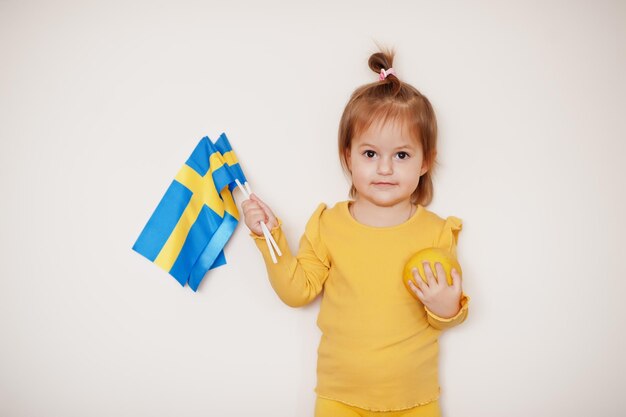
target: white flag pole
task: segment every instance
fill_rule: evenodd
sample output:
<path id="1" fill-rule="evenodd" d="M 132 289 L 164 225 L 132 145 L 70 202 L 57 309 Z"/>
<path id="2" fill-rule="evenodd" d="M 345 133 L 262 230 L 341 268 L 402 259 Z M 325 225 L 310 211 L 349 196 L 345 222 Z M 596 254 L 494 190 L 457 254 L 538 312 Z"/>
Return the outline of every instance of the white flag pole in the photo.
<path id="1" fill-rule="evenodd" d="M 273 238 L 267 226 L 264 221 L 260 221 L 261 227 L 266 240 L 266 243 L 274 264 L 278 262 L 273 248 L 275 248 L 279 256 L 283 256 L 277 244 Z M 250 198 L 251 191 L 249 186 L 246 181 L 246 188 L 243 187 L 240 181 L 237 178 L 236 181 L 237 185 L 244 195 L 248 198 Z"/>

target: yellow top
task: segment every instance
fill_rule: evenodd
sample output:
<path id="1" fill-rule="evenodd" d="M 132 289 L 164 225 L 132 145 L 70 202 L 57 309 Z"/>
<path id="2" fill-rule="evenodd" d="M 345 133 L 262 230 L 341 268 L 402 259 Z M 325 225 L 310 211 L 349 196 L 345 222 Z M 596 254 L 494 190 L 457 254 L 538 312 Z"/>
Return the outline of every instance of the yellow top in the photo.
<path id="1" fill-rule="evenodd" d="M 438 337 L 441 331 L 463 322 L 467 315 L 469 297 L 462 295 L 462 308 L 456 316 L 448 319 L 437 317 L 409 294 L 402 281 L 402 273 L 405 263 L 415 252 L 428 247 L 442 247 L 456 255 L 456 241 L 463 222 L 454 216 L 443 219 L 419 205 L 413 216 L 404 223 L 389 227 L 373 227 L 359 223 L 350 214 L 346 200 L 330 208 L 321 203 L 308 221 L 296 257 L 291 253 L 281 228 L 282 221 L 271 232 L 283 254 L 274 265 L 264 238 L 251 233 L 264 258 L 271 284 L 282 301 L 293 307 L 302 306 L 312 301 L 324 289 L 317 323 L 322 333 L 318 351 L 317 382 L 316 392 L 319 396 L 373 411 L 402 410 L 431 402 L 439 397 L 438 368 Z"/>

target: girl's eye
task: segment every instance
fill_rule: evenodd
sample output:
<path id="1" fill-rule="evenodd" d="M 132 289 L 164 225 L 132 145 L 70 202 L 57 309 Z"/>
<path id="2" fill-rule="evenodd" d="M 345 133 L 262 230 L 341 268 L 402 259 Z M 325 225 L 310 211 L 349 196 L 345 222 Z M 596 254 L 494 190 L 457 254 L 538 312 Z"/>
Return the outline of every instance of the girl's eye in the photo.
<path id="1" fill-rule="evenodd" d="M 376 156 L 376 152 L 371 150 L 366 150 L 363 154 L 369 158 L 374 158 L 372 157 Z"/>
<path id="2" fill-rule="evenodd" d="M 405 159 L 409 157 L 409 154 L 403 151 L 399 152 L 398 151 L 397 157 L 402 160 L 403 159 Z"/>

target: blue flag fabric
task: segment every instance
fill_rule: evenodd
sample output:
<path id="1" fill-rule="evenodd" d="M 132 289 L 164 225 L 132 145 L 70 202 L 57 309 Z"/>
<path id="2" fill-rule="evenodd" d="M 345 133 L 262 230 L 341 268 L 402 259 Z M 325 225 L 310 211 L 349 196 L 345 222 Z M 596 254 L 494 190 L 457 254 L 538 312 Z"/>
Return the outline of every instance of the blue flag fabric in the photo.
<path id="1" fill-rule="evenodd" d="M 230 170 L 233 178 L 233 182 L 229 183 L 229 189 L 232 190 L 236 185 L 234 179 L 239 179 L 240 183 L 244 185 L 247 181 L 242 169 L 227 137 L 223 132 L 215 143 L 215 146 L 222 155 L 227 163 Z"/>
<path id="2" fill-rule="evenodd" d="M 239 214 L 231 192 L 235 186 L 235 178 L 245 178 L 226 136 L 222 134 L 215 145 L 206 136 L 202 138 L 167 190 L 133 247 L 134 250 L 170 274 L 183 286 L 187 284 L 196 291 L 206 272 L 226 263 L 223 249 L 234 232 L 239 220 Z M 220 149 L 224 150 L 228 155 L 221 154 Z"/>

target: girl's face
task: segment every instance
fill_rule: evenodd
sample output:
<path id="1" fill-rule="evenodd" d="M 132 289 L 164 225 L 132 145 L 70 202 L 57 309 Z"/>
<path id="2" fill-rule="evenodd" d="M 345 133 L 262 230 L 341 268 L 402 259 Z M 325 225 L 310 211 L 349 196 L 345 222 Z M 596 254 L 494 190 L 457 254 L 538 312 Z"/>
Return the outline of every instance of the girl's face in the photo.
<path id="1" fill-rule="evenodd" d="M 377 123 L 372 124 L 370 128 L 358 137 L 353 138 L 351 146 L 346 155 L 347 164 L 351 172 L 352 181 L 357 193 L 356 199 L 362 198 L 378 206 L 390 207 L 399 203 L 405 203 L 409 201 L 419 182 L 420 176 L 427 172 L 428 167 L 423 163 L 423 155 L 421 144 L 406 131 L 402 131 L 402 125 L 394 121 L 390 121 L 384 125 Z"/>

